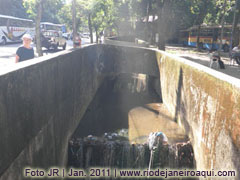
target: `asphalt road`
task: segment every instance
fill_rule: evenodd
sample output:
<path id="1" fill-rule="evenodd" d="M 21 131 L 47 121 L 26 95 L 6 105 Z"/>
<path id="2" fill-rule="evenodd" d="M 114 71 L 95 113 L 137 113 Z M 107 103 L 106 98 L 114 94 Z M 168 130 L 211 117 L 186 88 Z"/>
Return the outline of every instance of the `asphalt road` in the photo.
<path id="1" fill-rule="evenodd" d="M 15 56 L 17 49 L 21 44 L 22 43 L 12 43 L 10 44 L 4 45 L 0 45 L 0 68 L 3 68 L 7 66 L 15 63 Z M 43 55 L 46 56 L 46 55 L 61 51 L 62 49 L 60 46 L 59 49 L 56 51 L 52 50 L 48 50 L 44 48 L 43 49 Z M 68 40 L 66 49 L 71 49 L 73 46 L 73 42 L 70 40 Z M 90 40 L 86 38 L 83 38 L 82 41 L 82 45 L 90 43 Z M 36 48 L 34 44 L 31 45 L 35 48 L 34 49 L 35 55 L 36 53 Z"/>

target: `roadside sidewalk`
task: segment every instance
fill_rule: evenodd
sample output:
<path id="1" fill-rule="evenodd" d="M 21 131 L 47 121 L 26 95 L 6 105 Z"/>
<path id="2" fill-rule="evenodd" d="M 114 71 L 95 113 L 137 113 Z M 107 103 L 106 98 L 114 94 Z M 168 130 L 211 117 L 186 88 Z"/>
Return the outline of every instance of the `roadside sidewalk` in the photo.
<path id="1" fill-rule="evenodd" d="M 199 52 L 195 49 L 197 48 L 186 47 L 182 47 L 174 46 L 167 45 L 169 46 L 166 46 L 166 52 L 173 54 L 175 54 L 175 55 L 192 61 L 203 65 L 209 67 L 210 59 L 210 55 L 208 51 L 203 51 Z M 225 66 L 226 69 L 220 69 L 215 66 L 213 66 L 213 70 L 214 69 L 217 71 L 222 72 L 229 75 L 240 79 L 240 66 L 236 65 L 238 64 L 232 65 L 228 65 L 230 64 L 230 60 L 229 55 L 228 53 L 221 52 L 221 58 L 224 62 Z"/>

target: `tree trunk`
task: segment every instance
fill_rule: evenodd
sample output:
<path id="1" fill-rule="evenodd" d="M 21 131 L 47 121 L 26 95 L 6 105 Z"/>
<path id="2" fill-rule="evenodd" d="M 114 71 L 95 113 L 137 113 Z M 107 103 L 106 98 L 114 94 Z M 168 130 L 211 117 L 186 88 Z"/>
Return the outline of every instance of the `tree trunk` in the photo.
<path id="1" fill-rule="evenodd" d="M 91 15 L 89 12 L 88 17 L 88 25 L 90 34 L 90 38 L 92 44 L 93 42 L 93 37 L 92 26 L 91 19 Z"/>
<path id="2" fill-rule="evenodd" d="M 239 20 L 240 12 L 240 0 L 236 0 L 236 2 L 234 16 L 232 28 L 232 33 L 230 47 L 232 50 L 232 47 L 237 46 L 239 43 L 239 37 L 238 35 L 239 33 L 237 29 L 237 25 Z"/>
<path id="3" fill-rule="evenodd" d="M 98 32 L 97 28 L 95 28 L 96 38 L 96 43 L 98 43 Z"/>
<path id="4" fill-rule="evenodd" d="M 158 9 L 157 14 L 158 15 L 157 28 L 159 36 L 158 37 L 158 49 L 163 50 L 165 50 L 165 44 L 168 37 L 168 32 L 167 32 L 169 27 L 171 14 L 171 5 L 172 1 L 168 0 L 163 0 L 165 1 L 157 1 L 157 5 Z"/>
<path id="5" fill-rule="evenodd" d="M 73 24 L 72 22 L 73 28 L 73 44 L 76 40 L 76 36 L 77 34 L 76 27 L 76 0 L 72 0 L 72 20 Z"/>
<path id="6" fill-rule="evenodd" d="M 199 50 L 203 47 L 203 43 L 200 42 L 201 29 L 201 25 L 203 22 L 204 18 L 205 18 L 209 8 L 209 2 L 213 1 L 211 0 L 204 0 L 203 2 L 203 6 L 200 7 L 199 13 L 196 19 L 197 24 L 196 22 L 197 26 L 198 24 L 197 40 L 197 49 Z"/>
<path id="7" fill-rule="evenodd" d="M 162 14 L 164 2 L 158 1 L 157 0 L 157 5 L 158 9 L 157 13 L 158 17 L 157 23 L 158 41 L 157 43 L 158 49 L 163 50 L 165 50 L 165 43 L 163 39 L 163 34 L 162 36 L 163 32 L 162 33 L 163 29 L 162 27 L 163 12 Z"/>
<path id="8" fill-rule="evenodd" d="M 200 44 L 200 38 L 201 28 L 201 24 L 198 25 L 197 34 L 197 48 L 199 52 L 202 47 L 203 46 L 201 42 Z"/>
<path id="9" fill-rule="evenodd" d="M 150 44 L 155 45 L 156 43 L 156 38 L 155 40 L 156 35 L 155 30 L 155 23 L 157 23 L 153 21 L 152 23 L 151 26 L 151 31 L 150 29 L 151 33 L 151 40 Z M 153 20 L 155 19 L 155 13 L 153 16 Z"/>
<path id="10" fill-rule="evenodd" d="M 220 52 L 222 48 L 222 44 L 224 29 L 225 16 L 226 12 L 226 2 L 227 4 L 226 0 L 224 0 L 223 11 L 223 13 L 221 21 L 221 32 L 220 41 L 220 45 L 218 49 L 218 54 L 220 57 Z"/>
<path id="11" fill-rule="evenodd" d="M 145 40 L 150 43 L 151 43 L 150 27 L 150 26 L 149 21 L 150 13 L 152 10 L 152 0 L 148 0 L 147 7 L 146 17 L 145 30 Z M 150 23 L 154 23 L 152 22 L 150 22 Z"/>
<path id="12" fill-rule="evenodd" d="M 38 0 L 36 6 L 37 10 L 36 23 L 35 27 L 36 31 L 36 47 L 38 55 L 39 56 L 43 56 L 41 43 L 40 26 L 41 19 L 42 15 L 42 2 L 43 4 L 42 0 Z"/>

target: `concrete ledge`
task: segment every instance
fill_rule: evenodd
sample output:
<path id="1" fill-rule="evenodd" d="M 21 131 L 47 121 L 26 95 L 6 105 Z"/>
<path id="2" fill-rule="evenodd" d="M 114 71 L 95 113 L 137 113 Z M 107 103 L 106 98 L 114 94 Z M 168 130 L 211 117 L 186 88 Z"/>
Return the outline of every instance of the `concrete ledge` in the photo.
<path id="1" fill-rule="evenodd" d="M 116 40 L 112 40 L 107 38 L 104 40 L 104 44 L 113 45 L 120 45 L 124 46 L 137 47 L 148 47 L 148 45 L 144 43 L 145 42 L 137 39 L 135 42 L 129 42 Z"/>

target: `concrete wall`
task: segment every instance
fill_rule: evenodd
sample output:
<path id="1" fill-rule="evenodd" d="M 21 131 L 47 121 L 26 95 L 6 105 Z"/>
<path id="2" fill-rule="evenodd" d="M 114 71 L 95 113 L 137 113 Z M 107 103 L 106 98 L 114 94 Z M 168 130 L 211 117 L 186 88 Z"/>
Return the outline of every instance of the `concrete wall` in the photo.
<path id="1" fill-rule="evenodd" d="M 168 108 L 179 124 L 185 128 L 191 139 L 193 146 L 198 169 L 220 169 L 225 170 L 230 169 L 234 169 L 240 172 L 240 156 L 239 152 L 240 148 L 240 80 L 229 76 L 204 66 L 167 54 L 163 52 L 157 51 L 156 54 L 158 59 L 163 102 Z"/>
<path id="2" fill-rule="evenodd" d="M 51 57 L 45 57 L 20 63 L 3 72 L 0 76 L 0 180 L 15 180 L 22 179 L 22 171 L 25 166 L 47 168 L 54 166 L 64 166 L 66 162 L 67 141 L 76 128 L 104 79 L 109 75 L 117 75 L 123 73 L 141 73 L 160 78 L 163 102 L 179 124 L 184 127 L 191 139 L 193 146 L 198 169 L 237 169 L 239 173 L 240 127 L 240 81 L 198 64 L 172 56 L 160 51 L 148 50 L 142 48 L 102 45 L 94 45 L 71 52 L 64 52 Z"/>
<path id="3" fill-rule="evenodd" d="M 130 139 L 130 133 L 132 129 L 130 125 L 130 121 L 128 117 L 131 110 L 137 107 L 142 106 L 146 104 L 157 102 L 162 102 L 161 98 L 158 93 L 155 89 L 154 84 L 160 80 L 154 77 L 141 74 L 129 74 L 125 73 L 107 77 L 101 85 L 86 112 L 74 134 L 72 138 L 86 137 L 89 135 L 97 136 L 101 136 L 107 132 L 115 132 L 121 129 L 128 129 Z M 146 121 L 150 121 L 146 116 L 142 116 Z M 143 124 L 144 128 L 146 128 L 146 124 Z M 152 128 L 151 124 L 148 125 Z"/>
<path id="4" fill-rule="evenodd" d="M 153 51 L 149 51 L 133 48 L 98 45 L 94 45 L 71 52 L 64 52 L 48 57 L 44 57 L 19 63 L 8 69 L 0 74 L 0 180 L 17 180 L 23 179 L 22 174 L 24 167 L 30 167 L 34 168 L 39 167 L 43 169 L 55 166 L 64 166 L 66 162 L 68 140 L 78 125 L 86 110 L 104 79 L 107 75 L 123 73 L 139 73 L 148 74 L 157 77 L 159 76 L 155 54 Z"/>
<path id="5" fill-rule="evenodd" d="M 120 40 L 116 38 L 117 39 L 113 38 L 105 38 L 104 40 L 104 44 L 112 45 L 121 46 L 119 45 L 123 46 L 138 47 L 147 47 L 150 45 L 148 44 L 144 41 L 136 38 L 135 40 L 131 42 L 130 39 L 133 39 L 131 38 L 130 37 L 129 41 Z"/>

